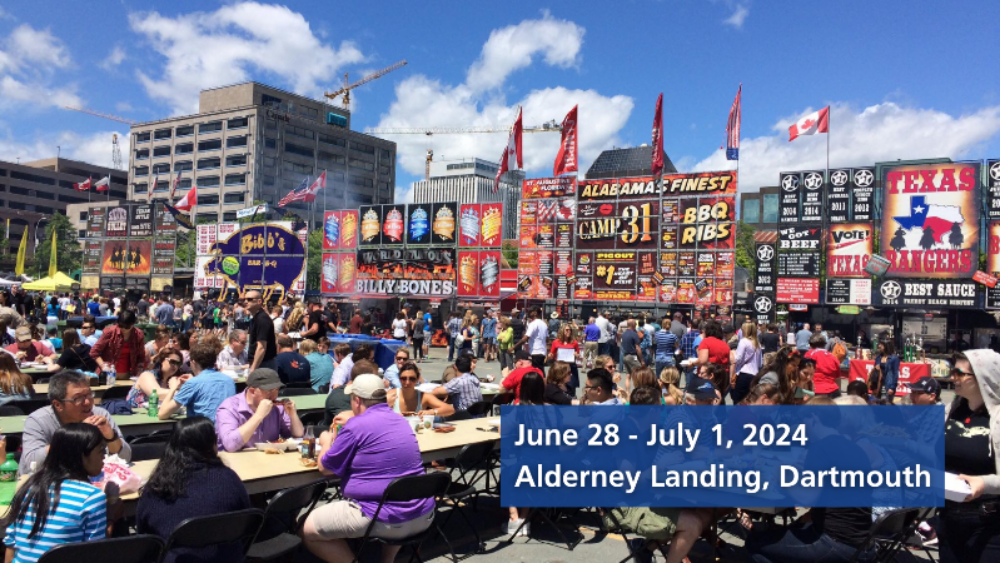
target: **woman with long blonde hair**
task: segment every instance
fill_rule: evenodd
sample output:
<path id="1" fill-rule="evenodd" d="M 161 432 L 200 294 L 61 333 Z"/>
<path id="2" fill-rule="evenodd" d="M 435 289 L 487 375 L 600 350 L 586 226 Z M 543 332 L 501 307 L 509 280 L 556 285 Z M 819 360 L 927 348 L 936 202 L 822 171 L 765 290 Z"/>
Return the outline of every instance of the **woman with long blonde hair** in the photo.
<path id="1" fill-rule="evenodd" d="M 730 395 L 734 405 L 740 404 L 750 392 L 752 383 L 762 366 L 762 352 L 758 338 L 757 324 L 748 321 L 741 326 L 742 336 L 734 354 L 730 384 Z"/>
<path id="2" fill-rule="evenodd" d="M 678 386 L 680 379 L 680 372 L 675 366 L 669 366 L 661 370 L 658 380 L 664 405 L 679 405 L 683 404 L 683 393 Z"/>

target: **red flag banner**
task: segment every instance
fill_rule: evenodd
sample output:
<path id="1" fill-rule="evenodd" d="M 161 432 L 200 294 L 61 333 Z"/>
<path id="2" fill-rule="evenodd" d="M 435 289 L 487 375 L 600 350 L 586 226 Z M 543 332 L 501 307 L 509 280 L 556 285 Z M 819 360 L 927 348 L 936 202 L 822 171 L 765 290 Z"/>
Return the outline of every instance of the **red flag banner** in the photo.
<path id="1" fill-rule="evenodd" d="M 555 160 L 553 176 L 558 176 L 568 173 L 578 171 L 577 154 L 577 122 L 578 106 L 574 106 L 566 116 L 562 123 L 562 137 L 560 147 Z"/>
<path id="2" fill-rule="evenodd" d="M 652 131 L 652 152 L 651 167 L 653 176 L 659 176 L 662 172 L 664 164 L 663 157 L 662 113 L 662 107 L 663 95 L 661 92 L 657 100 Z"/>
<path id="3" fill-rule="evenodd" d="M 495 179 L 493 189 L 494 193 L 498 191 L 501 178 L 503 174 L 510 170 L 519 169 L 523 169 L 522 148 L 522 111 L 519 106 L 516 119 L 512 127 L 507 146 L 505 147 Z M 515 162 L 510 162 L 512 157 Z"/>
<path id="4" fill-rule="evenodd" d="M 818 133 L 828 133 L 829 127 L 829 117 L 830 107 L 828 106 L 818 111 L 811 113 L 803 117 L 797 122 L 789 127 L 790 141 L 795 140 L 798 136 L 811 135 Z"/>

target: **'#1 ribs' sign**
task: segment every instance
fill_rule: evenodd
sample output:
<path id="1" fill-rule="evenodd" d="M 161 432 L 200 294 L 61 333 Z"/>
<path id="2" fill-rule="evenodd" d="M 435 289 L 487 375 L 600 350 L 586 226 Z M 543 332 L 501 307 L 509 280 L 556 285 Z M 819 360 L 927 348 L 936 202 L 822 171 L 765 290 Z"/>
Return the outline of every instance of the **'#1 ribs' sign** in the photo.
<path id="1" fill-rule="evenodd" d="M 979 240 L 980 185 L 980 163 L 948 163 L 944 164 L 887 167 L 884 171 L 883 181 L 884 201 L 882 216 L 881 243 L 882 253 L 891 263 L 887 274 L 888 278 L 971 278 L 977 269 Z"/>

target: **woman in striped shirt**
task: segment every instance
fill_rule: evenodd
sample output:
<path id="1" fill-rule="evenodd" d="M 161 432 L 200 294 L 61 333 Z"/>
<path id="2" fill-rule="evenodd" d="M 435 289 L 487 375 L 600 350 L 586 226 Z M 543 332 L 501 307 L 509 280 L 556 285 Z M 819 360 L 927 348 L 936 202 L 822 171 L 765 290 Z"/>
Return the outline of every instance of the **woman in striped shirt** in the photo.
<path id="1" fill-rule="evenodd" d="M 103 491 L 90 483 L 90 479 L 102 473 L 105 440 L 97 426 L 84 423 L 70 423 L 58 429 L 53 436 L 48 453 L 41 468 L 30 477 L 14 496 L 10 509 L 2 524 L 5 528 L 6 561 L 16 563 L 34 563 L 48 550 L 58 545 L 106 538 L 107 529 L 106 498 Z"/>

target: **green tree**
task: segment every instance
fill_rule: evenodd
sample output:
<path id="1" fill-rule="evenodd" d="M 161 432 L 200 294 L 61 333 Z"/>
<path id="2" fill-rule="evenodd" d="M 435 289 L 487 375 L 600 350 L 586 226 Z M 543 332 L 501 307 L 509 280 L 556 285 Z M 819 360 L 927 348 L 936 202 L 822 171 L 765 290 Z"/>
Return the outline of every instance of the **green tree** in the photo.
<path id="1" fill-rule="evenodd" d="M 506 266 L 516 269 L 518 265 L 519 249 L 518 244 L 518 240 L 504 240 L 501 247 L 502 255 L 506 262 Z"/>
<path id="2" fill-rule="evenodd" d="M 323 231 L 314 229 L 308 234 L 308 248 L 306 288 L 307 291 L 320 290 L 320 277 L 322 266 L 322 253 Z"/>
<path id="3" fill-rule="evenodd" d="M 753 276 L 756 274 L 755 247 L 754 235 L 756 228 L 740 220 L 736 225 L 735 256 L 737 265 L 746 269 Z"/>
<path id="4" fill-rule="evenodd" d="M 68 275 L 82 267 L 83 252 L 78 239 L 78 233 L 65 214 L 55 214 L 46 226 L 44 236 L 32 259 L 36 270 L 42 278 L 47 275 L 50 259 L 53 233 L 57 234 L 57 262 L 58 270 Z"/>

